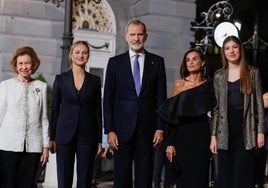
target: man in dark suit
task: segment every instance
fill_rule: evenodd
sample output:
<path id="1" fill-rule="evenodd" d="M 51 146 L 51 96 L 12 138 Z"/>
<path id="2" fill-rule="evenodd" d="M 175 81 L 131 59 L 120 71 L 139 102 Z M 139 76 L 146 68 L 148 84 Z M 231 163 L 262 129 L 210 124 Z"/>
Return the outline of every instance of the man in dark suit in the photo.
<path id="1" fill-rule="evenodd" d="M 166 98 L 166 79 L 164 62 L 163 58 L 144 50 L 144 43 L 147 38 L 146 27 L 144 23 L 138 20 L 131 20 L 126 27 L 126 31 L 125 38 L 129 45 L 129 50 L 123 54 L 110 58 L 107 67 L 106 78 L 104 92 L 104 120 L 105 134 L 108 134 L 108 143 L 115 149 L 114 162 L 114 188 L 131 188 L 133 184 L 132 181 L 132 165 L 134 160 L 134 167 L 135 187 L 140 188 L 152 188 L 153 157 L 154 149 L 163 139 L 164 123 L 157 117 L 156 112 L 157 108 Z"/>

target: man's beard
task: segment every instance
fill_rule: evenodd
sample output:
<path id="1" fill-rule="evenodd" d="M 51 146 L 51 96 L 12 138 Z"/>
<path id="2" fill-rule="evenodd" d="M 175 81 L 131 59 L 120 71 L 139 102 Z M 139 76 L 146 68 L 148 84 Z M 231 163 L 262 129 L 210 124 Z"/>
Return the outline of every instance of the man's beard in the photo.
<path id="1" fill-rule="evenodd" d="M 136 51 L 138 51 L 143 50 L 144 46 L 144 44 L 142 43 L 136 44 L 134 45 L 129 43 L 130 50 L 131 49 L 132 49 Z"/>

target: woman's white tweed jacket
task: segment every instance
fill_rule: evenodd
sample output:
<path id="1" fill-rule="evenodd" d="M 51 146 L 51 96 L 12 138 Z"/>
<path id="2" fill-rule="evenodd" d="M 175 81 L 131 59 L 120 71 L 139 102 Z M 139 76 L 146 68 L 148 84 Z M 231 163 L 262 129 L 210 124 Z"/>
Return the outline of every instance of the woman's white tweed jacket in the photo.
<path id="1" fill-rule="evenodd" d="M 19 152 L 24 151 L 24 145 L 27 152 L 36 152 L 41 153 L 43 147 L 48 147 L 49 145 L 48 121 L 47 116 L 47 84 L 38 80 L 34 80 L 27 84 L 24 84 L 13 78 L 1 82 L 0 85 L 0 150 Z"/>

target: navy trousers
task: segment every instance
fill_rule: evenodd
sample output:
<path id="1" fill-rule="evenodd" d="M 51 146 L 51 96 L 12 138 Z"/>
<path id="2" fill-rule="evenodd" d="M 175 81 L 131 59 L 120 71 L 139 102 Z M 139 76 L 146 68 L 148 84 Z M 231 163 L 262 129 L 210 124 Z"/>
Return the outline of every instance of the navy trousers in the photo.
<path id="1" fill-rule="evenodd" d="M 77 141 L 67 145 L 61 145 L 57 144 L 57 150 L 56 154 L 58 183 L 58 188 L 72 188 L 73 181 L 74 167 L 75 158 L 76 156 L 77 166 L 77 179 L 76 188 L 90 188 L 91 184 L 94 166 L 95 157 L 97 149 L 97 144 L 88 145 L 83 139 L 78 138 Z"/>

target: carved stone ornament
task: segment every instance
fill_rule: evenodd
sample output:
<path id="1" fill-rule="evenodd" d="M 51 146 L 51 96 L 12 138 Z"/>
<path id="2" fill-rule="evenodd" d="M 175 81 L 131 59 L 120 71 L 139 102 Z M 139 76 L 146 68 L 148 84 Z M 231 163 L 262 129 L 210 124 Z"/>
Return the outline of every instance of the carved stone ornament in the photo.
<path id="1" fill-rule="evenodd" d="M 114 32 L 113 29 L 112 25 L 111 16 L 108 8 L 106 2 L 105 4 L 104 0 L 100 1 L 92 0 L 82 0 L 78 1 L 73 1 L 73 12 L 72 21 L 73 29 L 79 29 L 95 31 L 100 32 L 110 32 L 108 33 Z"/>

